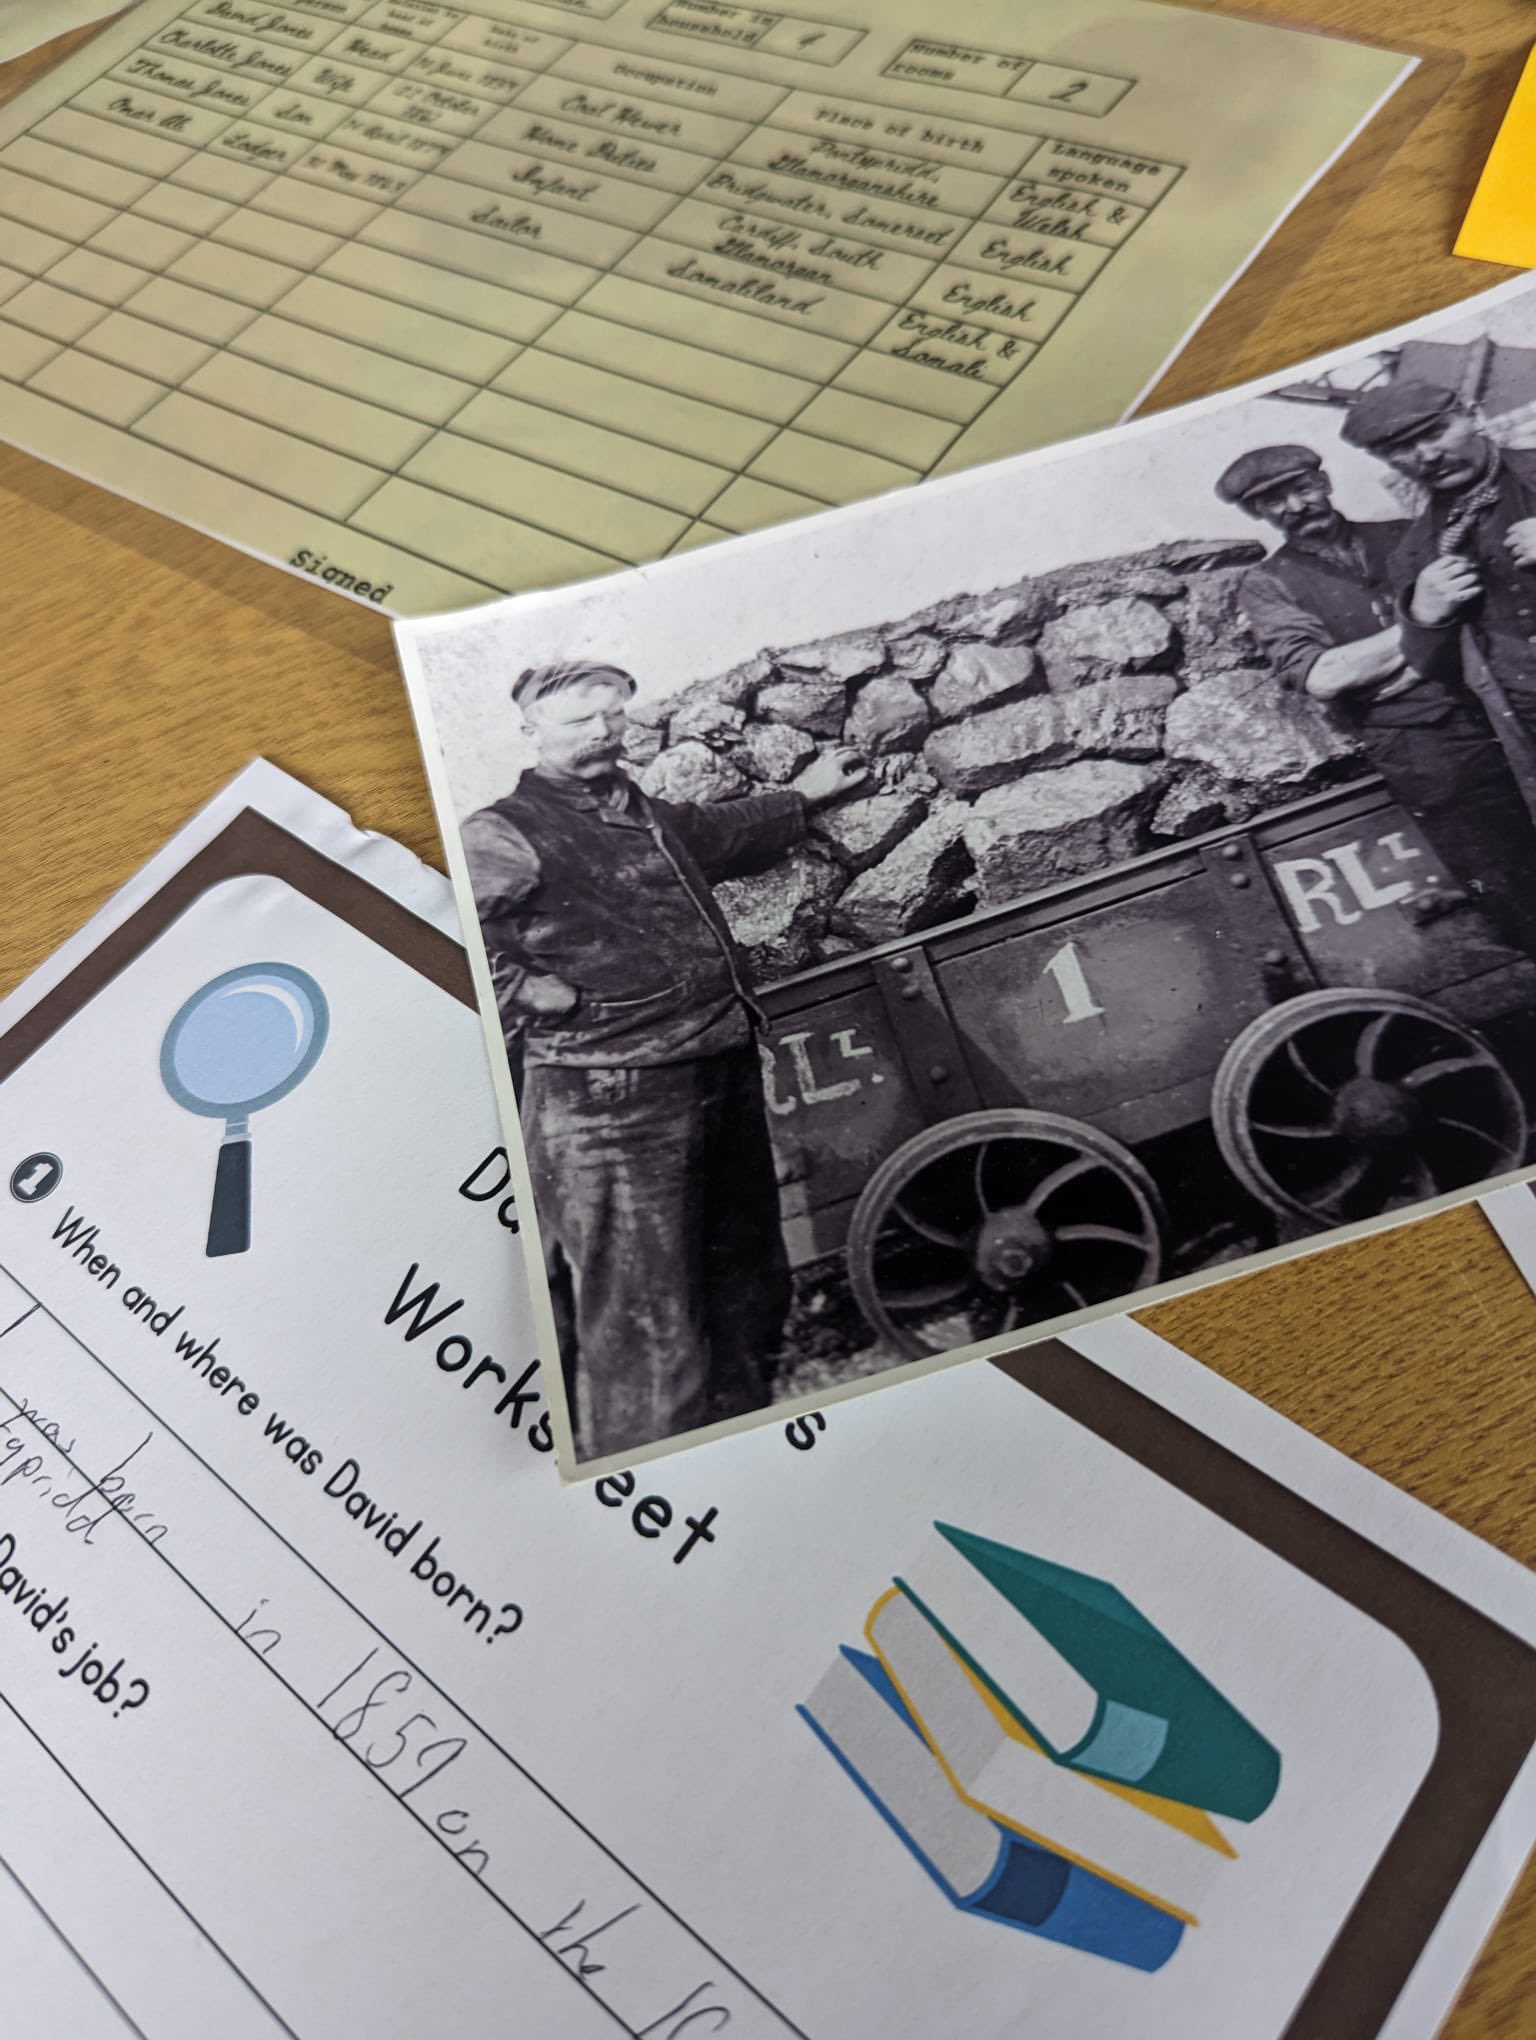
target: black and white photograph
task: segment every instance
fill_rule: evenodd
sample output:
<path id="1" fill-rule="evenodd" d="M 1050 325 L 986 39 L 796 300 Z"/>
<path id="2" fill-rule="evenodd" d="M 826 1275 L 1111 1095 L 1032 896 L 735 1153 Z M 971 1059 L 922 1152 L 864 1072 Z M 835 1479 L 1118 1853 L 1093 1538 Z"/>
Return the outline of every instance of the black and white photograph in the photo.
<path id="1" fill-rule="evenodd" d="M 1007 1346 L 1450 1201 L 1530 1170 L 1536 994 L 1536 289 L 1523 281 L 1269 382 L 1082 440 L 596 582 L 397 627 L 491 1033 L 563 1471 L 588 1476 L 745 1423 L 787 1418 L 895 1375 Z"/>

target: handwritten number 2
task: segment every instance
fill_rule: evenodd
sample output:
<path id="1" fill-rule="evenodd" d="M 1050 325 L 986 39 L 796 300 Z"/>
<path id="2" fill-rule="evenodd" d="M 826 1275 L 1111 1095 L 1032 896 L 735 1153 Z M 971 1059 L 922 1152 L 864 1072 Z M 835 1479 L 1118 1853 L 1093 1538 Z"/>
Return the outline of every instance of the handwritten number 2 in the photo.
<path id="1" fill-rule="evenodd" d="M 1077 79 L 1049 95 L 1051 100 L 1058 103 L 1069 103 L 1082 94 L 1087 88 L 1088 81 L 1084 79 Z"/>

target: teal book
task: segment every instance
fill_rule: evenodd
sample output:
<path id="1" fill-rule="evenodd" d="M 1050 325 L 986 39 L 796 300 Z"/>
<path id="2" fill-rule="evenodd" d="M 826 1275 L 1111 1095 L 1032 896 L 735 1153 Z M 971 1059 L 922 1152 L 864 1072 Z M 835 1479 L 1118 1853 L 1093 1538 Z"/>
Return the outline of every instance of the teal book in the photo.
<path id="1" fill-rule="evenodd" d="M 1280 1752 L 1114 1585 L 952 1526 L 937 1522 L 938 1540 L 898 1583 L 1012 1716 L 1060 1764 L 1217 1814 L 1248 1822 L 1265 1813 L 1279 1787 Z"/>

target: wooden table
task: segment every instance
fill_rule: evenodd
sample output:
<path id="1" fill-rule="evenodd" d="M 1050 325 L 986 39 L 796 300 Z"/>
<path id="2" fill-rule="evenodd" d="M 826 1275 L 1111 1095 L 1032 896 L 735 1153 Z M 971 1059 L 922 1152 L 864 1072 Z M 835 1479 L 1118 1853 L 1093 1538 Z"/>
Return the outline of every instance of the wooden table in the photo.
<path id="1" fill-rule="evenodd" d="M 441 862 L 425 782 L 384 619 L 14 452 L 0 447 L 0 538 L 9 607 L 0 846 L 8 897 L 0 929 L 0 992 L 34 967 L 251 755 L 265 754 L 376 828 Z M 1356 1459 L 1527 1564 L 1536 1561 L 1536 1306 L 1478 1211 L 1471 1208 L 1181 1299 L 1145 1314 L 1154 1329 Z M 1450 50 L 1465 60 L 1459 76 L 1361 201 L 1234 345 L 1230 318 L 1199 337 L 1158 393 L 1168 401 L 1237 382 L 1454 301 L 1501 280 L 1506 272 L 1451 256 L 1453 236 L 1536 30 L 1536 8 L 1517 0 L 1248 0 L 1251 14 Z M 1445 2030 L 1447 2040 L 1513 2040 L 1536 2033 L 1536 1870 L 1529 1870 Z M 0 98 L 19 88 L 86 36 L 74 35 L 0 70 Z"/>

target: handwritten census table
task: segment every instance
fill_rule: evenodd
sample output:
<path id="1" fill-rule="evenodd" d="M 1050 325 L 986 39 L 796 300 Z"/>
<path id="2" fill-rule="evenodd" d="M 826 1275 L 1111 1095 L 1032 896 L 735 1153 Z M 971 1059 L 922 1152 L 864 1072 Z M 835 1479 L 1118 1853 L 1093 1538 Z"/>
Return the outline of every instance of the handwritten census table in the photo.
<path id="1" fill-rule="evenodd" d="M 0 193 L 18 197 L 47 267 L 24 289 L 26 322 L 0 339 L 0 373 L 208 468 L 202 410 L 214 403 L 228 421 L 218 473 L 239 490 L 265 490 L 409 553 L 430 542 L 439 607 L 499 594 L 498 563 L 520 557 L 532 582 L 581 577 L 923 477 L 1034 356 L 1180 176 L 1181 164 L 1031 132 L 1030 105 L 1063 102 L 1088 115 L 1109 110 L 1134 81 L 914 38 L 885 68 L 897 83 L 960 83 L 978 113 L 949 136 L 958 158 L 877 175 L 862 140 L 895 117 L 925 127 L 903 99 L 867 100 L 815 82 L 862 32 L 763 11 L 672 0 L 658 20 L 677 50 L 663 61 L 600 47 L 602 4 L 555 33 L 414 0 L 330 0 L 281 8 L 212 0 L 170 10 L 155 0 L 141 44 L 0 151 Z M 975 368 L 954 335 L 955 303 L 978 308 L 1026 262 L 1037 309 L 1019 332 L 987 331 Z M 800 59 L 808 89 L 754 82 L 709 61 L 735 15 L 733 43 Z M 623 492 L 602 486 L 640 400 L 661 428 Z M 748 252 L 794 248 L 749 283 L 714 261 L 724 203 Z M 544 454 L 552 409 L 585 428 L 552 472 L 501 457 Z M 825 196 L 864 190 L 853 225 L 810 241 L 795 226 L 836 217 Z M 346 552 L 341 535 L 298 550 L 301 567 Z M 1051 248 L 1039 233 L 1077 215 L 1087 234 Z M 509 245 L 517 250 L 518 292 L 505 289 Z M 458 275 L 421 259 L 448 246 Z M 759 369 L 743 409 L 740 364 Z M 798 335 L 793 373 L 785 365 L 787 325 Z M 1009 232 L 1029 206 L 1036 233 Z M 387 320 L 391 352 L 370 345 Z"/>
<path id="2" fill-rule="evenodd" d="M 709 0 L 502 0 L 143 0 L 0 120 L 0 429 L 16 443 L 169 514 L 405 615 L 462 606 L 506 589 L 589 577 L 1113 421 L 1145 388 L 1260 237 L 1402 79 L 1403 54 L 1134 3 L 1122 29 L 1088 28 L 1075 70 L 1031 54 L 1029 34 L 989 47 L 996 11 L 961 0 L 948 35 L 932 35 L 923 0 L 900 0 L 835 21 Z M 1199 120 L 1219 82 L 1248 63 L 1264 75 L 1278 118 L 1266 150 L 1253 153 L 1239 101 L 1222 121 Z M 1030 18 L 1042 47 L 1059 49 L 1079 0 L 1046 0 Z"/>
<path id="3" fill-rule="evenodd" d="M 205 21 L 199 5 L 150 9 L 118 99 L 179 112 L 174 138 L 112 106 L 60 110 L 0 161 L 57 194 L 33 228 L 66 244 L 94 201 L 52 178 L 77 121 L 109 122 L 122 156 L 101 168 L 115 205 L 136 180 L 120 248 L 71 257 L 135 270 L 133 313 L 94 306 L 95 352 L 129 416 L 156 409 L 149 452 L 173 456 L 198 396 L 223 377 L 243 385 L 228 442 L 229 488 L 284 486 L 271 446 L 309 403 L 334 412 L 304 489 L 337 529 L 379 530 L 403 545 L 434 482 L 433 440 L 466 403 L 497 454 L 536 457 L 535 407 L 561 403 L 578 414 L 598 474 L 622 431 L 628 349 L 690 364 L 653 394 L 647 489 L 622 505 L 574 472 L 545 522 L 551 572 L 598 571 L 627 553 L 749 526 L 766 491 L 791 509 L 818 502 L 816 419 L 859 442 L 861 408 L 896 390 L 916 414 L 896 433 L 861 431 L 870 489 L 925 471 L 1015 367 L 1001 356 L 965 385 L 894 352 L 884 286 L 831 295 L 817 388 L 784 387 L 781 416 L 731 415 L 729 387 L 704 388 L 689 343 L 711 319 L 745 360 L 772 344 L 773 304 L 725 305 L 689 269 L 689 190 L 703 176 L 761 181 L 768 147 L 793 150 L 830 36 L 814 14 L 671 3 L 677 76 L 710 77 L 720 35 L 752 36 L 805 64 L 805 87 L 760 89 L 736 78 L 703 109 L 625 79 L 625 104 L 653 106 L 654 130 L 602 126 L 613 76 L 587 21 L 561 19 L 512 46 L 468 8 L 442 33 L 407 4 L 360 50 L 350 23 L 312 22 L 313 41 L 251 36 Z M 0 448 L 0 545 L 8 601 L 0 988 L 30 970 L 252 753 L 263 751 L 373 826 L 439 859 L 420 764 L 383 619 L 38 462 Z M 1337 1446 L 1527 1563 L 1536 1560 L 1536 1308 L 1478 1212 L 1468 1209 L 1161 1307 L 1154 1328 Z M 1251 13 L 1458 51 L 1463 72 L 1316 257 L 1245 323 L 1222 314 L 1176 366 L 1159 395 L 1173 401 L 1256 374 L 1469 294 L 1502 274 L 1447 252 L 1533 33 L 1525 0 L 1254 0 Z M 474 166 L 491 164 L 512 105 L 610 139 L 599 214 L 530 190 L 528 212 L 561 225 L 538 245 L 562 277 L 509 366 L 428 351 L 355 395 L 370 413 L 368 444 L 334 450 L 348 398 L 310 391 L 283 325 L 251 293 L 304 293 L 309 346 L 360 353 L 370 320 L 430 318 L 408 251 L 422 233 L 486 235 Z M 1030 134 L 1032 98 L 1071 83 L 987 64 L 970 66 L 982 161 L 942 171 L 942 208 L 966 224 L 957 267 L 986 245 L 989 178 L 1027 176 L 1059 207 L 1061 154 Z M 1494 2040 L 1529 2031 L 1536 1994 L 1536 1877 L 1528 1877 L 1448 2027 L 1451 2040 Z M 262 206 L 262 193 L 291 157 L 341 135 L 374 162 L 369 190 L 316 173 L 301 218 Z M 460 600 L 488 593 L 473 564 L 519 506 L 498 483 L 450 505 Z M 228 81 L 224 111 L 194 111 L 156 90 L 164 71 L 195 63 Z M 1060 281 L 1064 303 L 1110 271 L 1140 218 L 1134 207 Z M 678 229 L 668 264 L 612 252 L 666 213 Z M 87 37 L 78 35 L 0 70 L 0 92 L 14 92 Z M 916 236 L 899 250 L 903 294 L 928 289 L 938 269 Z M 261 94 L 269 117 L 245 149 L 216 146 Z M 1152 209 L 1178 171 L 1150 164 L 1135 205 Z M 924 209 L 896 195 L 881 201 L 895 239 Z M 377 413 L 395 420 L 385 469 L 372 436 Z M 200 166 L 193 181 L 165 176 L 168 150 Z M 222 319 L 243 333 L 237 354 L 214 354 Z M 494 201 L 510 238 L 523 208 Z M 59 278 L 60 330 L 77 315 Z M 1119 88 L 1108 74 L 1084 85 L 1105 98 Z M 703 404 L 725 429 L 692 430 Z M 194 273 L 170 273 L 195 241 Z"/>

